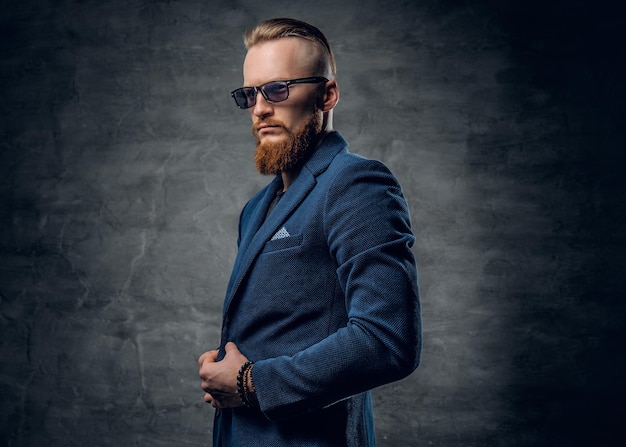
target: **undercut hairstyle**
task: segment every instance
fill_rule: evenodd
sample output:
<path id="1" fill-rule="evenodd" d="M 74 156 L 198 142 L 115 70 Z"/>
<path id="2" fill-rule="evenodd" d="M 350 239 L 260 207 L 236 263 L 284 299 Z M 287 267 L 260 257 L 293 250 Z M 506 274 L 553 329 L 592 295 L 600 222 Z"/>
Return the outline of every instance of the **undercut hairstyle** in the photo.
<path id="1" fill-rule="evenodd" d="M 286 37 L 298 37 L 314 43 L 320 51 L 320 60 L 317 68 L 324 72 L 314 74 L 325 75 L 329 68 L 333 79 L 336 77 L 336 66 L 334 54 L 326 37 L 318 28 L 306 22 L 300 20 L 288 18 L 274 18 L 262 22 L 251 29 L 244 34 L 244 45 L 247 50 L 260 43 Z"/>

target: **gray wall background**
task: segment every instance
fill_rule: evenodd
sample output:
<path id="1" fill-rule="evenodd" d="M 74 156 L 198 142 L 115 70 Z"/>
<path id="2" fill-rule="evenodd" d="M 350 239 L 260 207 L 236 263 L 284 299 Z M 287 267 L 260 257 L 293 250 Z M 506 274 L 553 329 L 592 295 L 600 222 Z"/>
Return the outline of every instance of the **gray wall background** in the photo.
<path id="1" fill-rule="evenodd" d="M 255 173 L 248 114 L 236 109 L 228 93 L 241 84 L 242 32 L 264 18 L 287 15 L 314 22 L 328 35 L 337 53 L 341 94 L 335 123 L 357 153 L 382 160 L 399 176 L 412 210 L 423 300 L 424 349 L 422 366 L 411 377 L 374 391 L 379 446 L 613 446 L 624 433 L 624 273 L 624 53 L 617 42 L 622 26 L 616 8 L 606 2 L 558 1 L 315 1 L 42 1 L 4 1 L 0 7 L 0 356 L 0 438 L 5 446 L 210 446 L 212 410 L 203 403 L 197 373 L 196 356 L 217 343 L 223 295 L 236 251 L 236 222 L 244 201 L 269 180 Z"/>

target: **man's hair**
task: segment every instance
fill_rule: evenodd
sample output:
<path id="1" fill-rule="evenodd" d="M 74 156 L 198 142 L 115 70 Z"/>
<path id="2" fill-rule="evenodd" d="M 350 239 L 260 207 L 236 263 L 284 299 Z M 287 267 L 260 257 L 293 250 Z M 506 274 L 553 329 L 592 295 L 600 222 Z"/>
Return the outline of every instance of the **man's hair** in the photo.
<path id="1" fill-rule="evenodd" d="M 244 44 L 247 50 L 260 43 L 285 37 L 298 37 L 309 41 L 317 45 L 321 52 L 323 66 L 318 68 L 325 70 L 324 67 L 330 67 L 333 79 L 336 75 L 336 65 L 333 52 L 327 39 L 323 33 L 316 27 L 310 24 L 300 20 L 288 18 L 274 18 L 262 22 L 244 34 Z"/>

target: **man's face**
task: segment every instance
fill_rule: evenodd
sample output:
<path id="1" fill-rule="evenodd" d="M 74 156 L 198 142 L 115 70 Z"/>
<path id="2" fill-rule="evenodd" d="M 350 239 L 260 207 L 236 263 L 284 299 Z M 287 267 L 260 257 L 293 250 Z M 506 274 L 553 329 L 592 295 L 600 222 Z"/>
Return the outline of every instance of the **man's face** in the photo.
<path id="1" fill-rule="evenodd" d="M 319 84 L 294 84 L 289 87 L 289 96 L 287 100 L 276 103 L 270 103 L 258 92 L 255 105 L 249 109 L 252 120 L 252 131 L 257 140 L 256 165 L 262 174 L 274 174 L 291 170 L 308 156 L 322 128 L 322 113 L 317 106 Z M 281 38 L 256 45 L 249 49 L 244 64 L 244 86 L 259 86 L 271 81 L 296 79 L 319 75 L 313 72 L 315 64 L 315 47 L 300 38 Z"/>

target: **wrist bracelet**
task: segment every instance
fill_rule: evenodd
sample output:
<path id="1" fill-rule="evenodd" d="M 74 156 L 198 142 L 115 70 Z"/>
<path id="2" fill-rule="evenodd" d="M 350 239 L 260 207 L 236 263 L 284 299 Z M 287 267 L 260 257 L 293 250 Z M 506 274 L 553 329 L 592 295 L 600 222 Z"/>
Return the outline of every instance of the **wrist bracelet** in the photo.
<path id="1" fill-rule="evenodd" d="M 250 398 L 250 393 L 254 391 L 254 387 L 252 383 L 252 379 L 251 375 L 253 367 L 254 367 L 254 363 L 251 363 L 244 373 L 244 388 L 243 386 L 244 394 L 244 398 L 248 407 L 252 407 L 254 406 L 253 402 Z M 249 382 L 252 386 L 251 389 L 248 385 Z"/>
<path id="2" fill-rule="evenodd" d="M 246 361 L 239 370 L 237 377 L 237 392 L 242 403 L 247 407 L 252 407 L 252 403 L 251 403 L 249 398 L 248 379 L 251 370 L 255 362 L 250 361 Z"/>

